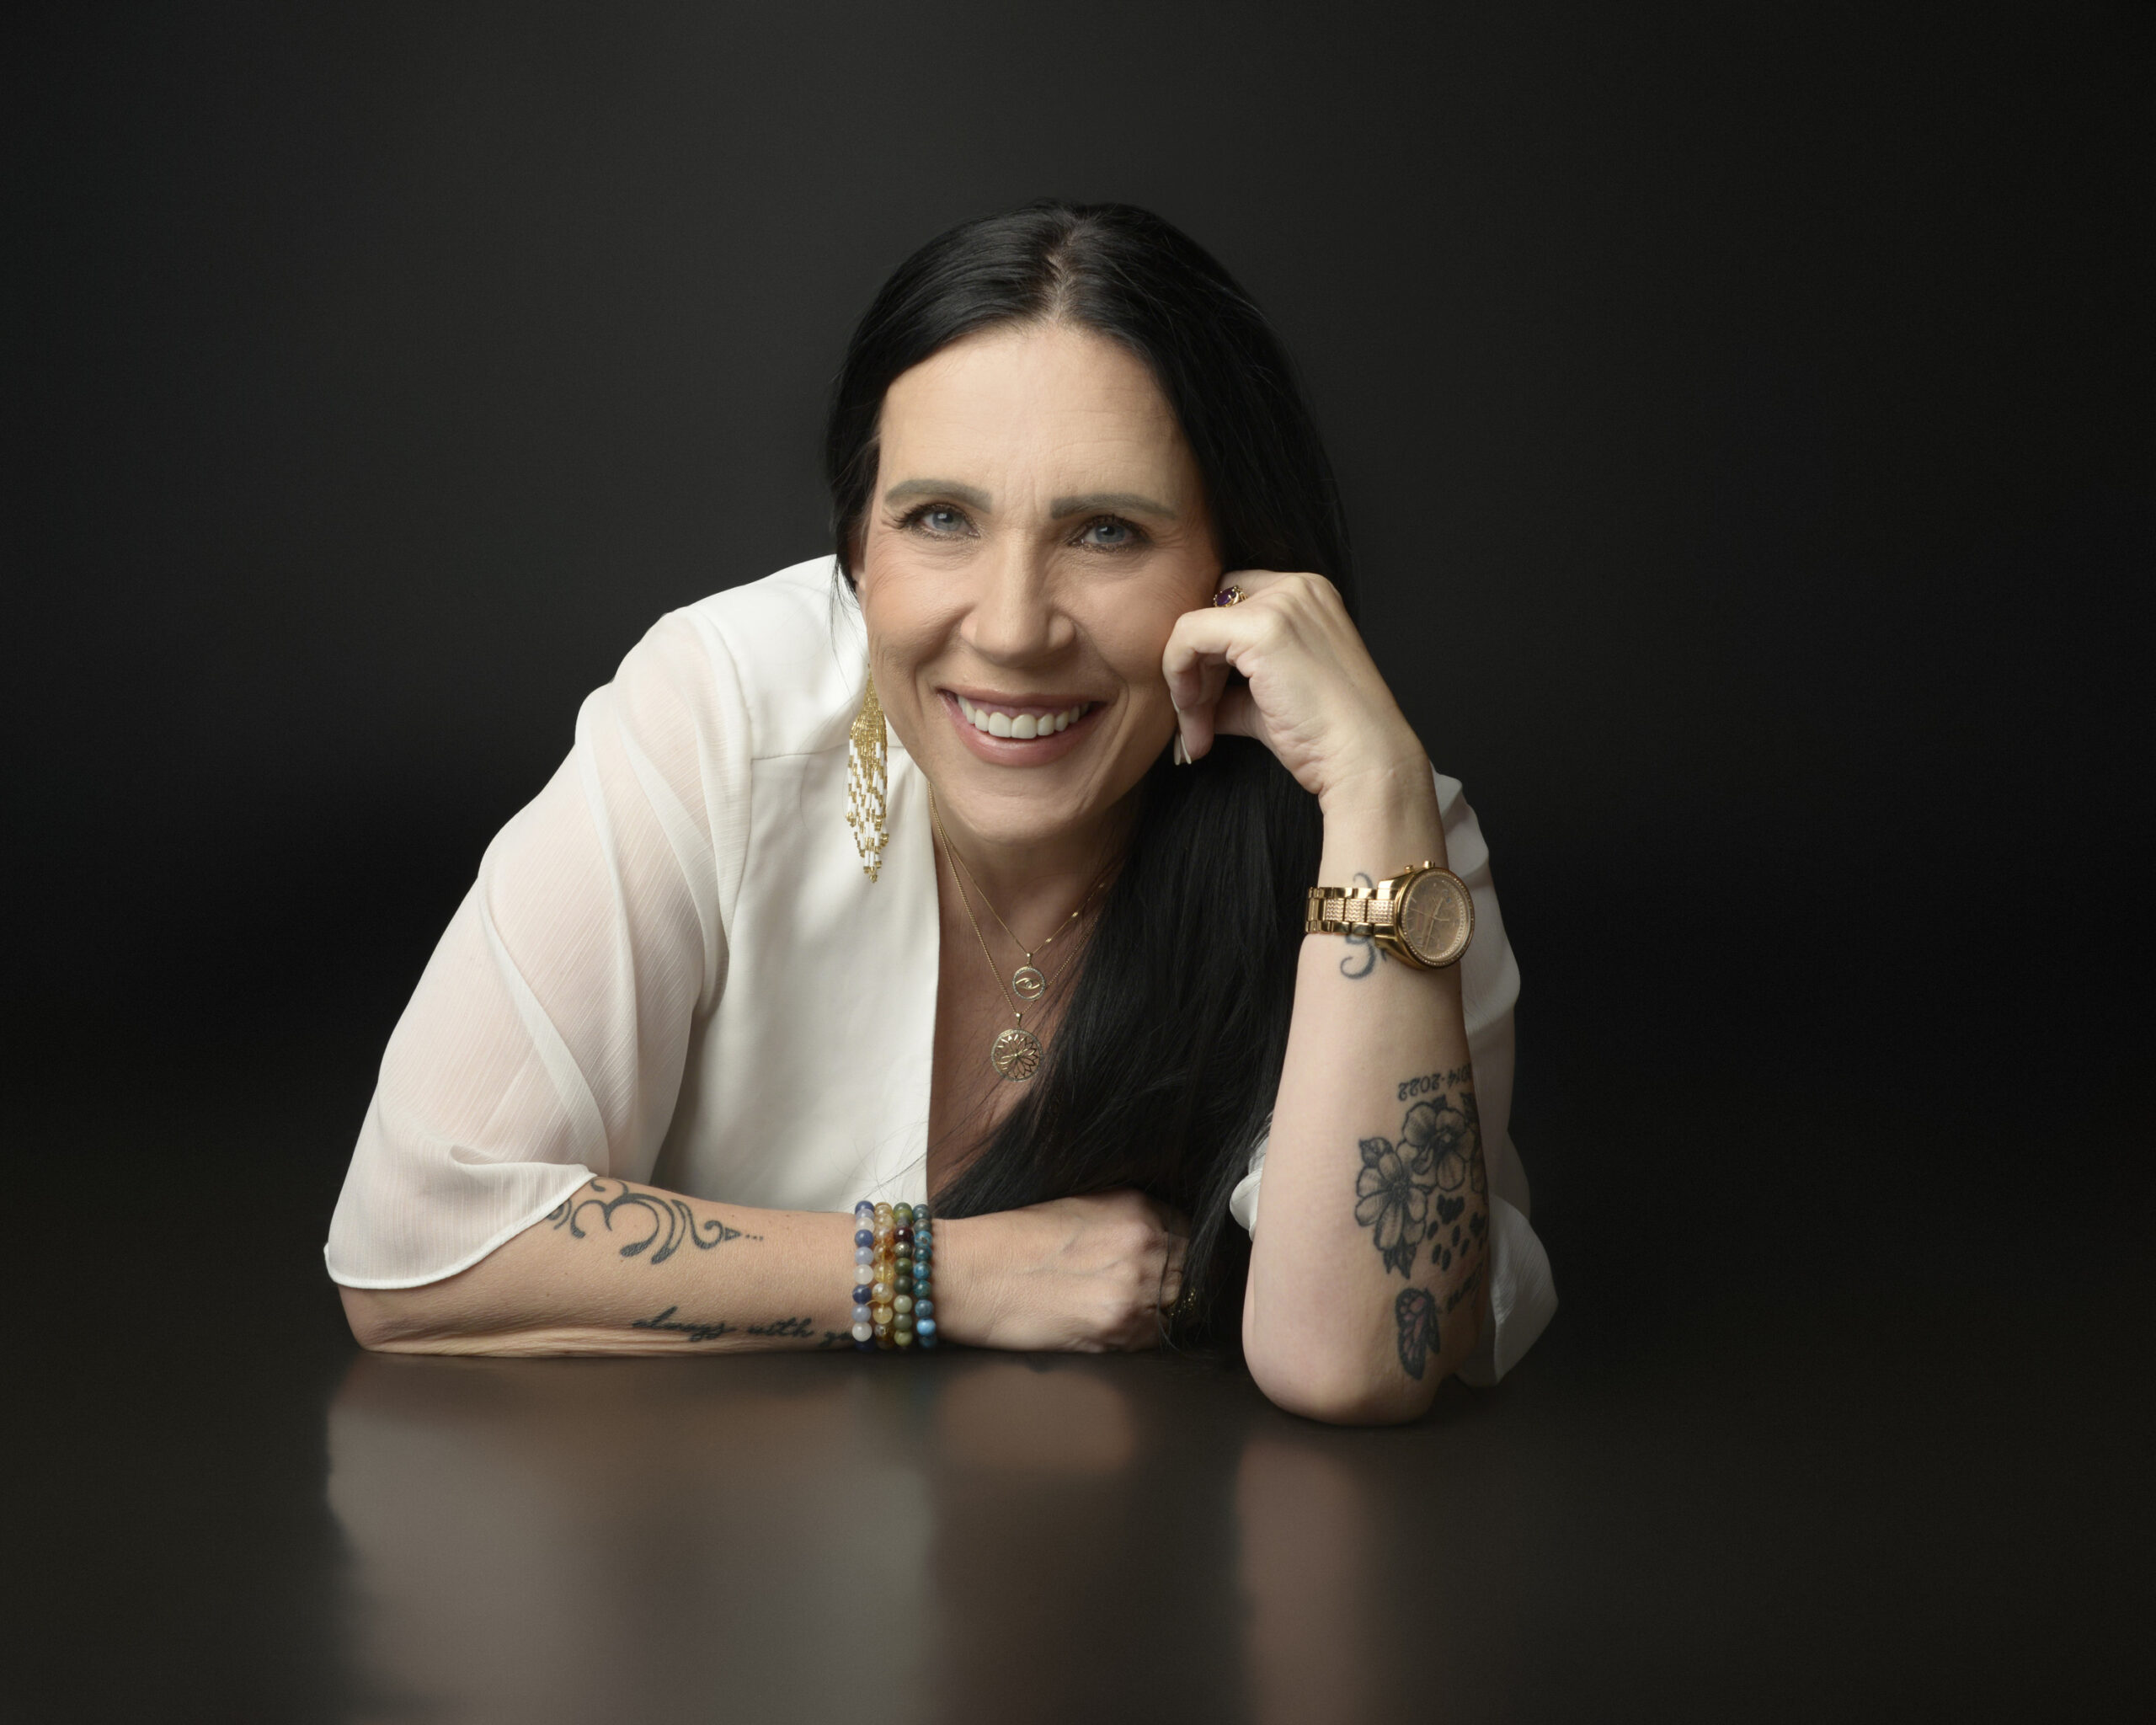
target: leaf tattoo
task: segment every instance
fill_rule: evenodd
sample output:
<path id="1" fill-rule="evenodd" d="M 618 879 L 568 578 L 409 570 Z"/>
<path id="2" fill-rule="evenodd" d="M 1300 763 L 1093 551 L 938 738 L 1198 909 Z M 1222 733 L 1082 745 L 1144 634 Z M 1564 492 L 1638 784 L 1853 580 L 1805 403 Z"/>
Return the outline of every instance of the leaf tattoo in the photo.
<path id="1" fill-rule="evenodd" d="M 1428 1290 L 1412 1286 L 1401 1290 L 1395 1305 L 1399 1356 L 1403 1368 L 1411 1377 L 1418 1381 L 1423 1376 L 1428 1357 L 1438 1346 L 1438 1316 L 1436 1300 Z"/>

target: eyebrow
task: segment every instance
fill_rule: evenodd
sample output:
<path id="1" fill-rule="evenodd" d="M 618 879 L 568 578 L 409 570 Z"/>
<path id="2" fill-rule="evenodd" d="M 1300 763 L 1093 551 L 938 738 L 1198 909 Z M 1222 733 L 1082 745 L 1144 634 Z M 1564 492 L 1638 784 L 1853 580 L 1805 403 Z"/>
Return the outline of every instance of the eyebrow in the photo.
<path id="1" fill-rule="evenodd" d="M 1123 511 L 1150 515 L 1171 521 L 1179 519 L 1177 510 L 1158 500 L 1133 493 L 1101 493 L 1053 499 L 1050 506 L 1051 517 L 1056 519 L 1095 511 Z M 908 479 L 893 485 L 883 496 L 887 505 L 917 497 L 945 497 L 985 512 L 994 508 L 990 495 L 977 488 L 933 478 Z"/>
<path id="2" fill-rule="evenodd" d="M 1177 511 L 1169 505 L 1141 494 L 1125 493 L 1103 493 L 1054 499 L 1050 505 L 1051 516 L 1059 519 L 1077 514 L 1104 510 L 1148 514 L 1170 520 L 1178 519 Z"/>
<path id="3" fill-rule="evenodd" d="M 993 507 L 990 495 L 979 489 L 953 482 L 929 478 L 906 480 L 895 484 L 884 494 L 884 503 L 889 504 L 920 496 L 947 497 L 985 512 Z"/>

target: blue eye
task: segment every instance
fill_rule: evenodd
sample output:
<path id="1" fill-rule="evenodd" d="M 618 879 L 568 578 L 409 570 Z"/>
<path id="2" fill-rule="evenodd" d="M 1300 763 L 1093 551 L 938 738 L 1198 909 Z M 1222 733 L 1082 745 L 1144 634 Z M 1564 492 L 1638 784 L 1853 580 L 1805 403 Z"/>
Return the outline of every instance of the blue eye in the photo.
<path id="1" fill-rule="evenodd" d="M 1121 550 L 1135 545 L 1138 542 L 1137 531 L 1129 522 L 1110 517 L 1103 517 L 1089 523 L 1081 533 L 1081 541 L 1096 548 Z"/>
<path id="2" fill-rule="evenodd" d="M 956 510 L 946 505 L 931 505 L 923 511 L 919 519 L 933 531 L 945 533 L 960 531 L 963 525 L 963 519 Z"/>

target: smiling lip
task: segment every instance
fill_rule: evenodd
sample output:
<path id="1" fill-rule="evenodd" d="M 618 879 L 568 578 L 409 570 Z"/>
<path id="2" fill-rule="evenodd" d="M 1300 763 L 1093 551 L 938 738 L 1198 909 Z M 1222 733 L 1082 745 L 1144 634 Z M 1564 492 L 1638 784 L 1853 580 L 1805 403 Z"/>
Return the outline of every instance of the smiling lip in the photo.
<path id="1" fill-rule="evenodd" d="M 1015 702 L 997 699 L 975 700 L 964 694 L 948 691 L 964 717 L 977 730 L 995 737 L 1025 740 L 1065 730 L 1098 703 L 1081 699 L 1062 703 Z"/>
<path id="2" fill-rule="evenodd" d="M 939 691 L 945 709 L 972 752 L 981 759 L 1005 765 L 1042 765 L 1061 756 L 1076 745 L 1105 703 L 1081 697 L 1023 701 L 945 690 Z"/>

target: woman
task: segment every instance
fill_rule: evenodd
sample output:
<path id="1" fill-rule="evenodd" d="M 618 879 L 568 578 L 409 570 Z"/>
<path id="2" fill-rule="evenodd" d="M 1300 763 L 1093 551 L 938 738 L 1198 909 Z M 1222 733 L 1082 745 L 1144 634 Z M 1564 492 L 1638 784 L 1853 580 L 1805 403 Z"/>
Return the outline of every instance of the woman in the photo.
<path id="1" fill-rule="evenodd" d="M 356 1336 L 377 1349 L 513 1354 L 947 1341 L 1009 1348 L 1133 1349 L 1182 1338 L 1239 1342 L 1255 1380 L 1283 1407 L 1336 1422 L 1412 1418 L 1453 1370 L 1488 1380 L 1525 1349 L 1555 1305 L 1506 1125 L 1516 983 L 1474 816 L 1407 727 L 1352 622 L 1347 537 L 1326 457 L 1276 338 L 1225 270 L 1167 223 L 1129 206 L 1039 205 L 942 235 L 893 275 L 857 329 L 834 393 L 827 446 L 837 555 L 726 591 L 661 621 L 583 710 L 569 761 L 495 841 L 392 1039 L 326 1248 Z M 934 1202 L 915 1311 L 865 1263 L 894 1237 L 850 1205 Z"/>

